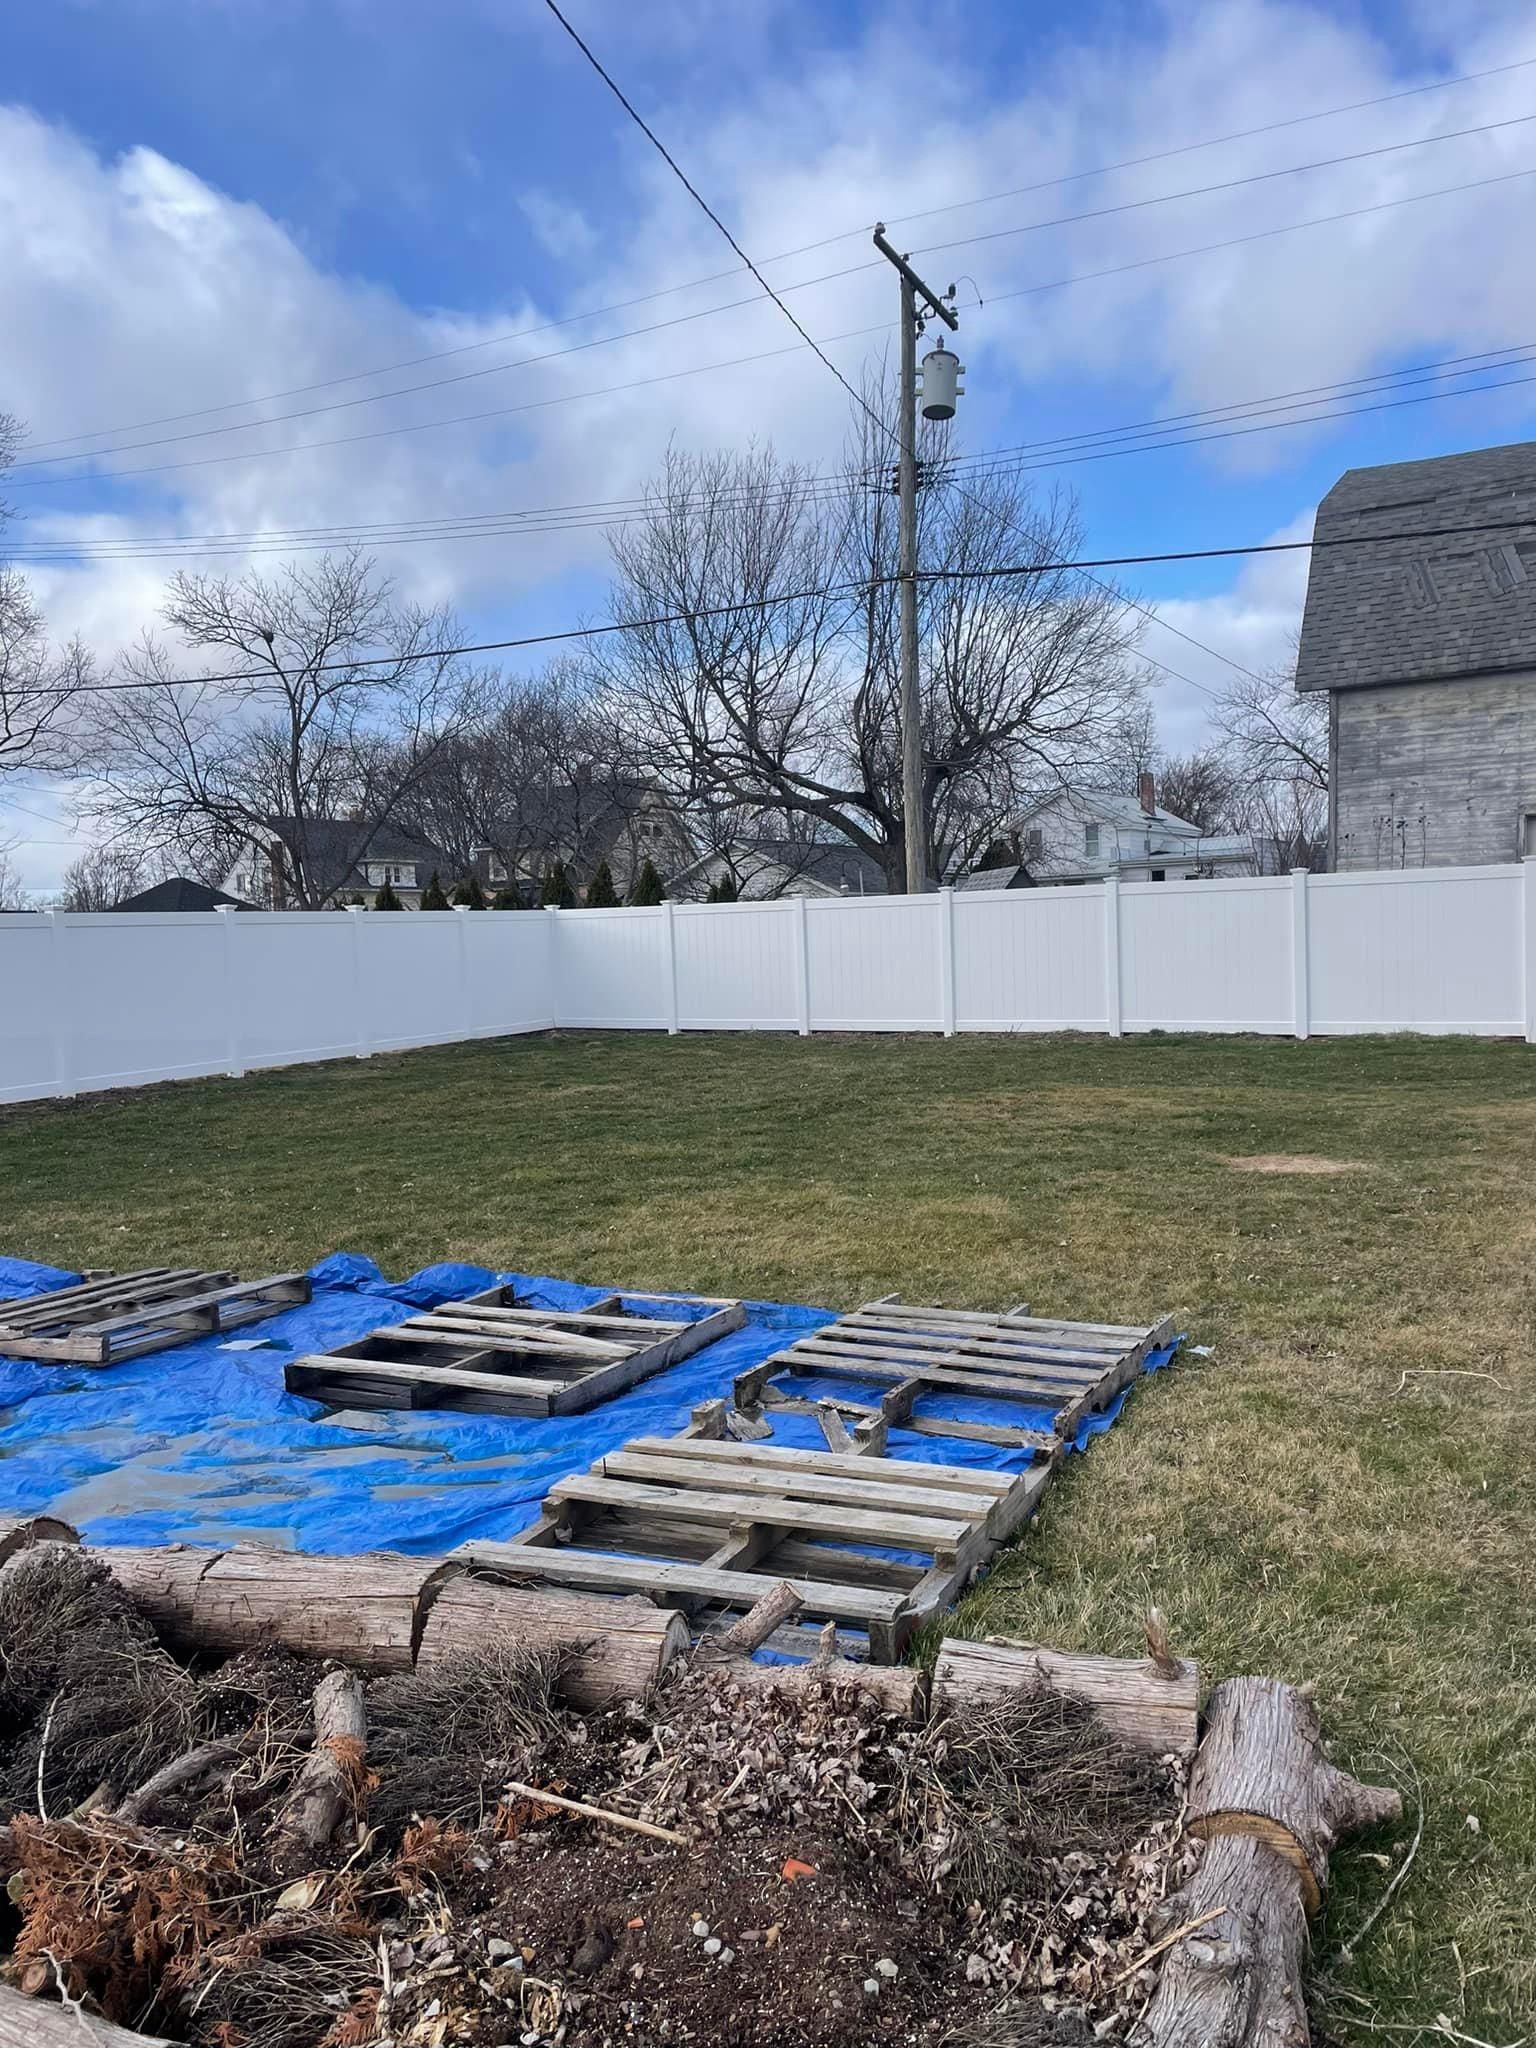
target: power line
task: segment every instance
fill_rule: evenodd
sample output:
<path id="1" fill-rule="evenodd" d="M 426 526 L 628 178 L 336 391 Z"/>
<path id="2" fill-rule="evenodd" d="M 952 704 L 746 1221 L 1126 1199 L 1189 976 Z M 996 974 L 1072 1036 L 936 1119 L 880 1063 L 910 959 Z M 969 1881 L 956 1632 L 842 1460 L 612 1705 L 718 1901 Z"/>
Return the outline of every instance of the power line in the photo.
<path id="1" fill-rule="evenodd" d="M 1173 193 L 1130 200 L 1077 213 L 980 233 L 947 243 L 927 245 L 912 252 L 919 255 L 961 249 L 1057 227 L 1133 212 L 1183 199 L 1209 196 L 1316 170 L 1335 167 L 1528 123 L 1536 119 L 1536 112 L 1468 128 L 1375 147 L 1308 163 L 1255 173 Z"/>
<path id="2" fill-rule="evenodd" d="M 1361 546 L 1374 546 L 1536 529 L 1536 517 L 1463 526 L 1166 551 L 1083 560 L 1067 559 L 955 569 L 918 569 L 919 582 L 1020 579 L 1104 569 L 1166 565 Z M 897 583 L 901 579 L 891 572 L 757 598 L 743 598 L 721 605 L 508 638 L 309 664 L 305 672 L 313 674 L 454 658 L 465 655 L 509 651 L 689 623 L 845 594 L 865 597 L 871 589 Z M 261 680 L 261 670 L 79 684 L 71 694 L 100 694 L 156 688 L 190 688 Z"/>
<path id="3" fill-rule="evenodd" d="M 645 499 L 591 501 L 596 509 L 572 508 L 570 516 L 545 516 L 514 510 L 429 522 L 400 522 L 398 527 L 290 529 L 299 539 L 272 538 L 267 544 L 241 536 L 206 536 L 202 546 L 188 546 L 169 536 L 165 546 L 136 545 L 131 541 L 72 544 L 66 542 L 24 543 L 11 551 L 15 559 L 32 563 L 185 559 L 319 552 L 346 545 L 379 547 L 613 530 L 644 522 L 653 515 Z M 1037 443 L 955 458 L 946 476 L 1018 475 L 1129 455 L 1168 452 L 1229 438 L 1321 424 L 1384 410 L 1497 392 L 1536 381 L 1533 375 L 1337 408 L 1246 426 L 1239 423 L 1251 415 L 1231 414 L 1214 430 L 1155 440 L 1134 440 L 1078 452 L 1061 444 L 1039 444 L 1054 451 L 1032 461 L 1023 458 Z M 785 485 L 782 494 L 814 502 L 835 495 L 860 474 L 850 470 Z M 1536 359 L 1528 353 L 1511 361 L 1487 363 L 1486 370 L 1513 367 Z M 1385 372 L 1377 388 L 1395 389 Z"/>
<path id="4" fill-rule="evenodd" d="M 1297 126 L 1462 86 L 1536 65 L 1536 56 L 1282 119 L 1010 189 L 957 201 L 903 215 L 887 215 L 889 225 L 898 226 L 1133 169 Z M 34 441 L 29 445 L 44 448 L 180 422 L 246 406 L 272 403 L 501 345 L 651 303 L 661 298 L 726 280 L 736 273 L 723 271 L 576 314 L 303 385 L 164 416 Z M 768 262 L 786 261 L 868 233 L 867 223 L 761 260 Z"/>
<path id="5" fill-rule="evenodd" d="M 1317 385 L 1225 402 L 1221 405 L 1000 447 L 948 458 L 949 468 L 989 463 L 1013 454 L 1048 453 L 1190 426 L 1254 417 L 1270 409 L 1288 409 L 1329 396 L 1368 396 L 1360 387 L 1395 388 L 1445 375 L 1468 376 L 1519 365 L 1536 351 L 1535 338 L 1489 350 L 1477 351 Z M 644 511 L 650 500 L 642 493 L 627 496 L 543 506 L 506 508 L 482 514 L 428 516 L 394 522 L 338 523 L 323 526 L 224 531 L 215 533 L 121 536 L 86 544 L 85 551 L 147 546 L 158 541 L 183 547 L 199 541 L 231 545 L 245 541 L 326 538 L 333 542 L 358 534 L 373 535 L 406 530 L 472 526 L 489 522 L 592 515 L 595 523 L 604 523 L 607 512 Z M 793 494 L 805 481 L 845 483 L 868 473 L 862 466 L 814 473 L 782 486 Z M 18 542 L 8 552 L 21 558 L 38 549 L 53 555 L 68 544 Z M 744 485 L 723 494 L 729 496 L 755 488 Z"/>
<path id="6" fill-rule="evenodd" d="M 768 350 L 582 392 L 561 394 L 512 406 L 387 427 L 262 450 L 247 450 L 105 472 L 111 481 L 292 454 L 507 417 L 560 404 L 623 393 L 695 375 L 751 365 L 793 352 L 793 343 L 785 348 Z M 1145 270 L 1154 267 L 1435 199 L 1504 184 L 1536 175 L 1536 165 L 1420 192 L 1407 194 L 1234 237 L 991 294 L 988 305 Z M 11 479 L 9 488 L 18 490 L 101 480 L 94 472 L 83 471 L 67 476 Z M 885 322 L 822 338 L 827 345 L 890 331 Z"/>
<path id="7" fill-rule="evenodd" d="M 240 433 L 370 405 L 498 375 L 639 338 L 761 303 L 755 294 L 629 329 L 510 361 L 251 420 L 49 456 L 25 456 L 14 467 L 31 470 L 115 457 L 139 450 Z M 915 254 L 939 253 L 1150 208 L 1194 197 L 1208 196 L 1252 185 L 1536 121 L 1536 112 L 1521 116 L 1222 181 L 983 233 L 960 241 L 929 245 Z M 875 416 L 757 269 L 743 256 L 750 270 L 810 346 L 873 420 Z M 878 263 L 860 263 L 782 288 L 785 292 L 805 290 L 881 268 Z M 739 244 L 721 227 L 740 254 Z M 700 197 L 684 178 L 692 197 Z M 545 0 L 555 13 L 554 0 Z"/>
<path id="8" fill-rule="evenodd" d="M 882 434 L 888 434 L 890 430 L 860 392 L 856 391 L 758 268 L 717 213 L 703 197 L 654 130 L 647 123 L 554 1 L 545 0 L 546 7 L 637 127 L 643 133 L 706 217 L 710 220 L 760 286 L 857 406 L 861 407 Z"/>

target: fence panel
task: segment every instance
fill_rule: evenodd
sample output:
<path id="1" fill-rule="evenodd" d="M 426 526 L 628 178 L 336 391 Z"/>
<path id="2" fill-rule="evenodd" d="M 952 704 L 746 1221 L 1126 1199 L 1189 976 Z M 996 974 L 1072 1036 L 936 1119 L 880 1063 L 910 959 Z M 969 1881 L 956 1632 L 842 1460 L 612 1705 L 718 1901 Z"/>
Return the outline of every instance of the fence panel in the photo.
<path id="1" fill-rule="evenodd" d="M 54 1023 L 63 1013 L 57 981 L 61 951 L 50 919 L 30 914 L 0 913 L 0 1102 L 25 1101 L 57 1093 L 61 1077 L 60 1050 Z"/>
<path id="2" fill-rule="evenodd" d="M 667 1028 L 670 1020 L 670 994 L 667 953 L 667 916 L 664 908 L 562 911 L 549 920 L 556 928 L 553 941 L 557 1015 L 560 1025 L 576 1028 Z"/>
<path id="3" fill-rule="evenodd" d="M 1536 865 L 878 898 L 536 913 L 0 914 L 0 1102 L 545 1028 L 736 1029 L 887 1031 L 1179 1030 L 1278 1033 L 1445 1032 L 1536 1037 Z"/>
<path id="4" fill-rule="evenodd" d="M 340 913 L 278 912 L 269 914 L 215 913 L 227 929 L 231 982 L 230 1018 L 231 1056 L 220 1064 L 232 1069 L 269 1066 L 342 1056 L 367 1048 L 368 1038 L 360 1009 L 361 987 L 356 928 L 365 920 Z M 215 985 L 184 990 L 184 1000 L 214 1006 Z M 138 921 L 126 916 L 116 921 L 126 924 Z"/>
<path id="5" fill-rule="evenodd" d="M 1099 889 L 1059 887 L 996 893 L 961 893 L 954 898 L 956 1028 L 969 1031 L 1104 1030 L 1107 1021 L 1103 895 Z"/>
<path id="6" fill-rule="evenodd" d="M 1140 883 L 1120 886 L 1122 1025 L 1127 1032 L 1155 1029 L 1231 1032 L 1290 1033 L 1295 1019 L 1292 968 L 1292 885 L 1288 877 L 1178 883 Z"/>
<path id="7" fill-rule="evenodd" d="M 554 1022 L 552 975 L 554 921 L 545 914 L 493 910 L 459 915 L 467 954 L 469 1008 L 476 1036 L 549 1028 Z"/>
<path id="8" fill-rule="evenodd" d="M 90 1090 L 191 1076 L 219 1069 L 228 1059 L 224 922 L 217 912 L 145 914 L 131 919 L 110 914 L 52 915 L 58 952 L 55 1023 L 62 1049 L 63 1073 L 71 1090 Z M 211 1001 L 202 999 L 203 988 L 218 992 Z"/>
<path id="9" fill-rule="evenodd" d="M 1308 890 L 1313 1029 L 1334 1034 L 1386 1031 L 1520 1035 L 1527 1027 L 1522 971 L 1523 950 L 1519 937 L 1524 890 L 1536 887 L 1536 866 L 1347 873 L 1313 877 Z"/>
<path id="10" fill-rule="evenodd" d="M 941 959 L 941 908 L 938 896 L 806 901 L 810 1029 L 815 1030 L 938 1030 L 943 1028 L 943 995 Z"/>
<path id="11" fill-rule="evenodd" d="M 788 898 L 767 904 L 677 905 L 673 924 L 678 1022 L 682 1029 L 796 1029 L 800 904 Z"/>

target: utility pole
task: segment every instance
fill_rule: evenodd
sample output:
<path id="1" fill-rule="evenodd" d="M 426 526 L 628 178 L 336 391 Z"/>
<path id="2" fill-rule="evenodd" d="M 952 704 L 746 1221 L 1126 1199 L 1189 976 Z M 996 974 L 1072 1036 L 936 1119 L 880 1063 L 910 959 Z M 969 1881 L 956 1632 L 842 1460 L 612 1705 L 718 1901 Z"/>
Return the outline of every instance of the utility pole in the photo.
<path id="1" fill-rule="evenodd" d="M 873 233 L 874 246 L 897 270 L 900 281 L 900 383 L 898 445 L 899 536 L 898 581 L 900 612 L 899 653 L 899 715 L 902 758 L 902 798 L 907 892 L 922 893 L 928 889 L 918 658 L 917 599 L 917 468 L 916 445 L 917 377 L 916 340 L 929 312 L 955 332 L 959 322 L 950 304 L 931 289 L 891 245 L 880 222 Z M 925 416 L 951 418 L 959 364 L 942 345 L 925 360 L 925 370 L 940 356 L 937 392 L 925 394 Z"/>

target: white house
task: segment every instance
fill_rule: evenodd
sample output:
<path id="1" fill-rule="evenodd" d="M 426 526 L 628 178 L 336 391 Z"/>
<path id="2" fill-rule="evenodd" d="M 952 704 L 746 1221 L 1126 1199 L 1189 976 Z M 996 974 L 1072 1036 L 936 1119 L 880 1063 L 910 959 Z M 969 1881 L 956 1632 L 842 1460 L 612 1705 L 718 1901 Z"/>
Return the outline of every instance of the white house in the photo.
<path id="1" fill-rule="evenodd" d="M 1143 773 L 1135 797 L 1102 790 L 1059 790 L 1036 800 L 1015 819 L 1010 832 L 1022 858 L 1016 863 L 973 871 L 957 884 L 970 890 L 1097 881 L 1113 873 L 1128 880 L 1188 880 L 1205 874 L 1264 871 L 1263 849 L 1247 834 L 1213 835 L 1156 805 L 1154 777 Z"/>

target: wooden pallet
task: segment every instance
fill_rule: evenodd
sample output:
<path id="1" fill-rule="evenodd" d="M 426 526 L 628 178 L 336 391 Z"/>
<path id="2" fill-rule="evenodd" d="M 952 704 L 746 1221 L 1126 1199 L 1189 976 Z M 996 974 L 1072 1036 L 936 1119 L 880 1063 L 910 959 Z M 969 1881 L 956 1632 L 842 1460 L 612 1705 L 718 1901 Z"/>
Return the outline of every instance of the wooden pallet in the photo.
<path id="1" fill-rule="evenodd" d="M 1084 1417 L 1106 1406 L 1140 1371 L 1147 1356 L 1175 1332 L 1172 1316 L 1149 1327 L 1075 1323 L 1029 1316 L 1023 1309 L 1000 1314 L 907 1305 L 890 1298 L 868 1304 L 783 1350 L 735 1379 L 735 1405 L 749 1415 L 762 1408 L 814 1413 L 831 1408 L 854 1418 L 866 1434 L 898 1426 L 923 1435 L 974 1440 L 1010 1447 L 1040 1449 L 1072 1434 Z M 1051 1432 L 1002 1423 L 913 1414 L 915 1401 L 929 1391 L 990 1403 L 1011 1402 L 1052 1411 Z M 795 1393 L 793 1381 L 806 1378 L 863 1383 L 888 1389 L 876 1405 L 850 1400 L 816 1401 Z"/>
<path id="2" fill-rule="evenodd" d="M 738 1301 L 710 1300 L 710 1313 L 697 1320 L 668 1319 L 629 1312 L 617 1294 L 576 1312 L 517 1306 L 512 1288 L 500 1286 L 394 1325 L 379 1328 L 357 1341 L 290 1362 L 284 1376 L 288 1391 L 347 1407 L 437 1409 L 529 1416 L 569 1415 L 590 1409 L 742 1326 L 746 1316 Z M 679 1298 L 645 1296 L 646 1303 Z"/>
<path id="3" fill-rule="evenodd" d="M 510 1543 L 471 1542 L 459 1553 L 475 1565 L 521 1581 L 641 1595 L 687 1610 L 696 1626 L 710 1628 L 723 1613 L 745 1611 L 774 1582 L 787 1578 L 801 1597 L 804 1619 L 857 1629 L 873 1662 L 894 1663 L 912 1632 L 956 1598 L 976 1569 L 1025 1524 L 1050 1476 L 1051 1460 L 1043 1458 L 1022 1475 L 689 1436 L 639 1438 L 551 1488 L 538 1521 Z"/>
<path id="4" fill-rule="evenodd" d="M 229 1332 L 311 1298 L 309 1277 L 290 1273 L 241 1284 L 234 1273 L 183 1269 L 148 1269 L 124 1275 L 98 1277 L 77 1286 L 0 1304 L 0 1354 L 29 1359 L 106 1366 L 208 1334 Z"/>

